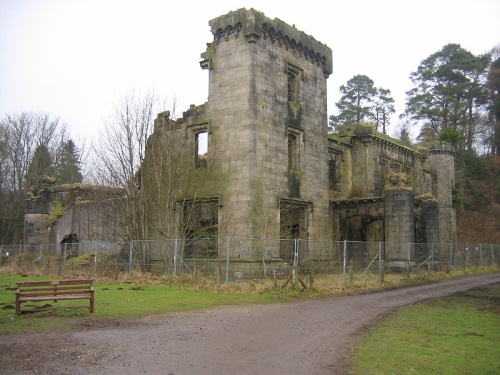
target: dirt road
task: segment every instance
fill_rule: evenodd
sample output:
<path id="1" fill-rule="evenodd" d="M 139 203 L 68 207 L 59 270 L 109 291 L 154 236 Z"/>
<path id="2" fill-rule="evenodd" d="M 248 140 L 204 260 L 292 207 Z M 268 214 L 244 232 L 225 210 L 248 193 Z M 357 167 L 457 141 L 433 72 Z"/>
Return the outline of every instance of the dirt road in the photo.
<path id="1" fill-rule="evenodd" d="M 40 374 L 98 374 L 103 375 L 146 374 L 190 375 L 233 374 L 243 375 L 252 374 L 304 374 L 311 375 L 347 373 L 349 353 L 363 329 L 395 308 L 430 298 L 439 297 L 488 284 L 500 282 L 500 273 L 463 277 L 432 284 L 408 287 L 386 291 L 355 296 L 335 297 L 278 305 L 226 307 L 195 313 L 171 313 L 132 321 L 107 323 L 101 326 L 93 325 L 76 331 L 14 335 L 0 335 L 0 373 L 5 375 Z"/>

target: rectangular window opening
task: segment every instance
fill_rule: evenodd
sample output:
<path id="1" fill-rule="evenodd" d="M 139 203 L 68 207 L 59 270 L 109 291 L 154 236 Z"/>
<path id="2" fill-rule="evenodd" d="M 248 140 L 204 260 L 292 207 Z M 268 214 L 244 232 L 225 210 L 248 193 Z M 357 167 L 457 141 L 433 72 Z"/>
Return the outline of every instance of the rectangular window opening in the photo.
<path id="1" fill-rule="evenodd" d="M 302 75 L 302 70 L 288 63 L 287 67 L 288 91 L 288 102 L 299 103 L 299 92 L 300 82 Z"/>
<path id="2" fill-rule="evenodd" d="M 207 167 L 208 145 L 208 130 L 204 130 L 196 133 L 195 145 L 196 150 L 195 159 L 195 168 L 203 168 Z"/>

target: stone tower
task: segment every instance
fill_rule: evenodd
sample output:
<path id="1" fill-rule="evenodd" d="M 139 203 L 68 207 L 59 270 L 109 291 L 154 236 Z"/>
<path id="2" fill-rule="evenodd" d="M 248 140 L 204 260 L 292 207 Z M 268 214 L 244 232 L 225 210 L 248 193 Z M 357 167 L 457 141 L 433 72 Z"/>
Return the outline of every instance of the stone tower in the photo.
<path id="1" fill-rule="evenodd" d="M 223 150 L 218 150 L 222 172 L 227 178 L 223 190 L 212 193 L 221 197 L 223 206 L 221 221 L 230 220 L 232 235 L 247 237 L 300 238 L 328 238 L 328 171 L 325 157 L 327 150 L 327 97 L 326 80 L 332 69 L 331 50 L 310 36 L 277 19 L 271 20 L 262 13 L 254 10 L 240 9 L 209 21 L 214 39 L 202 55 L 201 67 L 209 71 L 209 96 L 206 110 L 210 118 L 209 143 L 223 145 Z"/>
<path id="2" fill-rule="evenodd" d="M 147 188 L 156 185 L 151 176 L 158 168 L 154 166 L 154 155 L 166 154 L 164 144 L 187 145 L 176 151 L 184 156 L 183 173 L 178 175 L 168 191 L 175 185 L 174 203 L 159 202 L 158 208 L 151 208 L 150 212 L 156 212 L 157 222 L 164 221 L 163 236 L 206 236 L 217 237 L 330 239 L 328 181 L 327 88 L 326 81 L 332 70 L 332 53 L 330 49 L 310 36 L 278 19 L 269 19 L 264 14 L 253 9 L 240 9 L 209 21 L 214 40 L 208 44 L 199 65 L 209 73 L 209 92 L 207 104 L 193 106 L 177 121 L 170 120 L 167 113 L 159 114 L 155 124 L 155 131 L 150 140 L 155 150 L 147 155 L 143 167 L 148 180 Z M 279 248 L 267 250 L 270 256 L 281 256 Z M 168 216 L 172 209 L 176 214 L 175 226 Z M 165 196 L 152 190 L 152 196 Z"/>
<path id="3" fill-rule="evenodd" d="M 430 170 L 433 175 L 432 184 L 432 191 L 437 200 L 438 206 L 438 220 L 439 224 L 438 243 L 454 243 L 456 239 L 456 222 L 455 211 L 453 205 L 453 190 L 455 186 L 454 159 L 454 154 L 452 145 L 446 142 L 442 142 L 430 147 L 427 163 Z"/>

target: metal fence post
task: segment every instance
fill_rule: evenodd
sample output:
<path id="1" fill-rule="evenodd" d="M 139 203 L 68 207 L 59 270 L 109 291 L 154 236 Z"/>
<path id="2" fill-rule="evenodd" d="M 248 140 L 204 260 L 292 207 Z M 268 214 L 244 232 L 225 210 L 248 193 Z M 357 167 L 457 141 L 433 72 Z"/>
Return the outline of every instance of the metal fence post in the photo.
<path id="1" fill-rule="evenodd" d="M 228 284 L 229 284 L 229 274 L 230 256 L 230 239 L 231 238 L 227 237 L 226 242 L 226 270 L 225 283 Z"/>
<path id="2" fill-rule="evenodd" d="M 382 246 L 382 242 L 379 241 L 379 273 L 378 277 L 380 282 L 384 281 L 383 280 L 383 271 L 384 273 L 383 266 L 383 261 Z"/>
<path id="3" fill-rule="evenodd" d="M 411 255 L 411 244 L 409 241 L 408 246 L 407 260 L 406 271 L 406 277 L 409 277 L 410 273 Z"/>
<path id="4" fill-rule="evenodd" d="M 64 243 L 62 261 L 61 273 L 63 277 L 66 273 L 66 268 L 67 250 L 67 243 Z"/>
<path id="5" fill-rule="evenodd" d="M 298 239 L 294 239 L 294 260 L 293 279 L 293 284 L 295 288 L 298 279 L 299 259 L 299 246 Z"/>
<path id="6" fill-rule="evenodd" d="M 433 272 L 434 256 L 434 243 L 432 243 L 431 246 L 431 265 L 430 269 L 432 273 Z"/>
<path id="7" fill-rule="evenodd" d="M 129 246 L 129 274 L 132 270 L 133 260 L 133 240 L 131 240 Z"/>
<path id="8" fill-rule="evenodd" d="M 177 268 L 178 250 L 178 241 L 177 237 L 174 241 L 174 251 L 173 268 L 173 272 L 174 276 L 177 276 Z"/>
<path id="9" fill-rule="evenodd" d="M 343 275 L 342 279 L 343 285 L 346 285 L 346 274 L 347 250 L 347 242 L 348 241 L 344 240 L 343 253 Z"/>
<path id="10" fill-rule="evenodd" d="M 493 244 L 490 244 L 491 255 L 492 261 L 492 266 L 495 266 L 495 261 L 494 257 Z"/>
<path id="11" fill-rule="evenodd" d="M 449 270 L 451 271 L 453 270 L 452 259 L 453 243 L 450 243 L 449 261 Z"/>
<path id="12" fill-rule="evenodd" d="M 483 245 L 479 244 L 479 257 L 480 267 L 484 266 L 483 265 L 482 256 L 482 246 Z"/>
<path id="13" fill-rule="evenodd" d="M 98 255 L 98 251 L 95 252 L 94 261 L 94 275 L 97 275 L 97 267 Z"/>

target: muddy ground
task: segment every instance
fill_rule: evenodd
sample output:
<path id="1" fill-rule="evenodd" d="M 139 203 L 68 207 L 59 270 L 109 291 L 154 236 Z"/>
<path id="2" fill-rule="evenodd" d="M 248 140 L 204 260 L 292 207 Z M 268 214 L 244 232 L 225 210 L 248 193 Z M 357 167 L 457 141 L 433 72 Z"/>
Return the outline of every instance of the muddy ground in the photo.
<path id="1" fill-rule="evenodd" d="M 240 375 L 255 374 L 305 374 L 309 375 L 332 374 L 340 375 L 348 373 L 350 352 L 363 331 L 373 323 L 397 307 L 412 304 L 426 299 L 444 296 L 489 284 L 500 282 L 500 273 L 462 277 L 437 283 L 407 287 L 386 291 L 353 296 L 333 297 L 277 305 L 225 307 L 199 312 L 171 313 L 127 321 L 95 321 L 72 331 L 0 335 L 0 373 L 5 375 L 44 374 L 98 374 L 103 375 L 148 374 L 185 375 L 196 374 L 236 374 Z"/>

